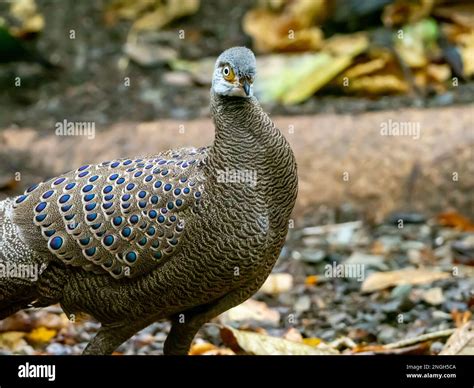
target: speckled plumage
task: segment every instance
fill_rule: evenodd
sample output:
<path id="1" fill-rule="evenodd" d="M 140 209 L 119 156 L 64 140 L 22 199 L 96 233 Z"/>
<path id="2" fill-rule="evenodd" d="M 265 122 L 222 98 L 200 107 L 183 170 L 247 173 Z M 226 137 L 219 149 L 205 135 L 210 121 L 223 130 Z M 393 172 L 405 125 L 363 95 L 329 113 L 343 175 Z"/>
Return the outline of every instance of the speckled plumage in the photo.
<path id="1" fill-rule="evenodd" d="M 211 91 L 211 112 L 216 130 L 214 143 L 208 148 L 173 150 L 150 157 L 127 159 L 79 168 L 34 187 L 15 199 L 14 207 L 9 199 L 0 206 L 1 244 L 9 246 L 0 253 L 0 261 L 19 261 L 43 264 L 43 269 L 37 281 L 29 283 L 0 280 L 0 319 L 30 303 L 41 306 L 59 302 L 68 315 L 86 312 L 102 322 L 102 327 L 86 349 L 86 354 L 108 354 L 135 333 L 158 319 L 168 318 L 172 320 L 172 328 L 165 343 L 165 354 L 185 354 L 200 326 L 222 312 L 242 302 L 258 290 L 270 272 L 284 243 L 297 192 L 296 164 L 288 143 L 261 108 L 254 97 L 243 98 L 219 94 L 214 87 Z M 235 55 L 251 55 L 242 49 L 232 49 L 232 56 L 221 55 L 219 61 L 241 67 L 252 66 L 252 58 L 235 64 Z M 253 182 L 221 179 L 223 172 L 251 172 Z"/>

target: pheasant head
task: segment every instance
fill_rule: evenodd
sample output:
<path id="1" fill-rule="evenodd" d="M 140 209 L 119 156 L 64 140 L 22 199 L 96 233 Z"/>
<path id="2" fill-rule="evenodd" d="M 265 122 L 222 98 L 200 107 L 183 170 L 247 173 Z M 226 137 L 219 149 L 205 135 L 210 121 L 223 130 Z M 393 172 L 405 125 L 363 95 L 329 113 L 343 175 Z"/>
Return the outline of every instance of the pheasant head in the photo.
<path id="1" fill-rule="evenodd" d="M 242 97 L 247 98 L 253 96 L 253 83 L 256 73 L 256 60 L 254 54 L 250 49 L 243 47 L 233 47 L 223 52 L 217 59 L 215 66 L 212 83 L 212 91 L 218 95 Z"/>

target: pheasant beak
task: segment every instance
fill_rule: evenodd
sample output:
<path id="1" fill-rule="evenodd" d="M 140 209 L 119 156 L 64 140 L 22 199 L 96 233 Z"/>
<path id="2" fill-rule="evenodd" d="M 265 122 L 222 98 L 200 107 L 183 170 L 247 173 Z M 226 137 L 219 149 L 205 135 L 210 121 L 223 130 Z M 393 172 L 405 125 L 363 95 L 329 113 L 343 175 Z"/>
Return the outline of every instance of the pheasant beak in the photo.
<path id="1" fill-rule="evenodd" d="M 241 87 L 242 87 L 247 97 L 248 96 L 249 96 L 251 92 L 251 84 L 248 79 L 244 79 L 242 83 L 241 82 Z"/>

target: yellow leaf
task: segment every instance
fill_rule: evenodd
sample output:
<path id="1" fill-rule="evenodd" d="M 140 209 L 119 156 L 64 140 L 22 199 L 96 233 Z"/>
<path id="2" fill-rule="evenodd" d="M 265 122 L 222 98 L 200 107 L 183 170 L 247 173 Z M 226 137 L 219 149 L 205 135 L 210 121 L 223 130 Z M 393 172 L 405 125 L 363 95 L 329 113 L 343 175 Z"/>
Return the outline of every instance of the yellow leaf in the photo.
<path id="1" fill-rule="evenodd" d="M 54 338 L 57 332 L 56 330 L 48 329 L 44 327 L 40 327 L 33 330 L 28 334 L 27 333 L 26 337 L 30 342 L 37 343 L 45 343 L 49 342 L 52 338 Z"/>
<path id="2" fill-rule="evenodd" d="M 309 346 L 315 347 L 319 345 L 322 341 L 320 338 L 313 337 L 311 338 L 305 338 L 303 339 L 303 343 Z"/>
<path id="3" fill-rule="evenodd" d="M 408 268 L 405 269 L 387 272 L 378 272 L 370 274 L 368 278 L 363 282 L 361 289 L 362 292 L 371 292 L 403 284 L 409 284 L 414 285 L 434 282 L 434 281 L 448 278 L 451 276 L 447 273 L 425 269 L 420 269 Z"/>
<path id="4" fill-rule="evenodd" d="M 221 328 L 221 335 L 223 342 L 236 352 L 258 355 L 329 355 L 340 354 L 337 350 L 329 347 L 321 348 L 316 348 L 303 343 L 294 342 L 280 338 L 235 329 L 226 326 Z"/>

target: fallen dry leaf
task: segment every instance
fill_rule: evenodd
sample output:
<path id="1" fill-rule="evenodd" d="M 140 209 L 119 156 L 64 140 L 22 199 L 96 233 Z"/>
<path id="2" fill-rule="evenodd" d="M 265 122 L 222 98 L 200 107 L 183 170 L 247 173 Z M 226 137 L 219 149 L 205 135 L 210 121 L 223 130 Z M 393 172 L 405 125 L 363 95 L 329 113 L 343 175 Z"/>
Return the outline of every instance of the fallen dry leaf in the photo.
<path id="1" fill-rule="evenodd" d="M 474 225 L 469 219 L 462 215 L 456 212 L 445 212 L 438 215 L 437 218 L 438 223 L 444 226 L 451 227 L 458 229 L 462 231 L 474 231 Z"/>
<path id="2" fill-rule="evenodd" d="M 286 292 L 292 289 L 293 285 L 293 278 L 291 274 L 285 273 L 274 273 L 269 275 L 267 279 L 260 289 L 260 292 L 273 295 L 281 293 Z"/>
<path id="3" fill-rule="evenodd" d="M 385 6 L 382 16 L 382 20 L 385 25 L 390 27 L 415 22 L 429 15 L 434 5 L 434 0 L 422 0 L 418 1 L 404 0 L 397 0 Z"/>
<path id="4" fill-rule="evenodd" d="M 214 345 L 210 343 L 206 342 L 199 342 L 201 343 L 196 343 L 192 345 L 188 353 L 190 355 L 201 355 L 211 350 L 215 350 L 217 347 Z"/>
<path id="5" fill-rule="evenodd" d="M 11 331 L 12 332 L 0 333 L 0 348 L 8 349 L 14 351 L 20 348 L 21 348 L 26 344 L 24 340 L 26 333 L 23 332 Z"/>
<path id="6" fill-rule="evenodd" d="M 361 290 L 363 292 L 372 292 L 403 284 L 410 284 L 412 285 L 430 283 L 437 280 L 449 278 L 450 274 L 442 272 L 420 268 L 420 269 L 407 268 L 405 269 L 387 272 L 376 272 L 369 275 L 362 285 Z"/>
<path id="7" fill-rule="evenodd" d="M 470 321 L 472 314 L 470 311 L 464 311 L 452 310 L 451 315 L 456 327 L 459 328 L 466 324 L 466 323 Z"/>
<path id="8" fill-rule="evenodd" d="M 440 355 L 474 355 L 474 322 L 471 321 L 466 323 L 461 327 L 456 330 L 448 340 L 444 348 L 440 353 Z"/>
<path id="9" fill-rule="evenodd" d="M 303 343 L 303 338 L 300 332 L 300 331 L 293 327 L 292 327 L 288 329 L 283 336 L 284 339 L 290 341 L 301 343 Z"/>
<path id="10" fill-rule="evenodd" d="M 280 313 L 277 311 L 269 308 L 266 303 L 257 301 L 249 298 L 248 300 L 222 314 L 219 318 L 222 323 L 232 322 L 253 321 L 266 322 L 270 324 L 278 324 L 280 320 Z"/>
<path id="11" fill-rule="evenodd" d="M 318 281 L 318 276 L 316 275 L 309 275 L 311 276 L 307 276 L 305 280 L 305 285 L 310 286 L 316 285 Z"/>
<path id="12" fill-rule="evenodd" d="M 259 7 L 251 10 L 246 13 L 243 19 L 243 31 L 252 37 L 255 49 L 260 52 L 285 51 L 305 51 L 317 49 L 321 47 L 323 39 L 323 34 L 321 30 L 314 25 L 316 19 L 324 14 L 325 7 L 325 0 L 295 0 L 290 2 L 286 2 L 281 10 L 276 11 L 266 7 Z"/>
<path id="13" fill-rule="evenodd" d="M 320 349 L 301 343 L 286 340 L 281 338 L 268 336 L 256 333 L 243 331 L 235 329 L 226 326 L 221 328 L 221 336 L 224 343 L 237 353 L 243 353 L 255 355 L 329 355 L 340 354 L 337 350 L 329 348 Z"/>
<path id="14" fill-rule="evenodd" d="M 114 24 L 117 19 L 121 19 L 134 20 L 131 30 L 132 32 L 145 31 L 155 31 L 160 29 L 167 24 L 176 19 L 193 14 L 198 10 L 200 4 L 199 0 L 169 0 L 165 1 L 161 0 L 115 0 L 108 5 L 106 12 L 105 18 L 108 24 Z"/>
<path id="15" fill-rule="evenodd" d="M 26 335 L 26 339 L 30 342 L 35 343 L 45 343 L 49 342 L 52 338 L 54 338 L 57 333 L 57 331 L 56 330 L 48 329 L 44 327 L 40 327 L 33 330 L 29 333 Z"/>

